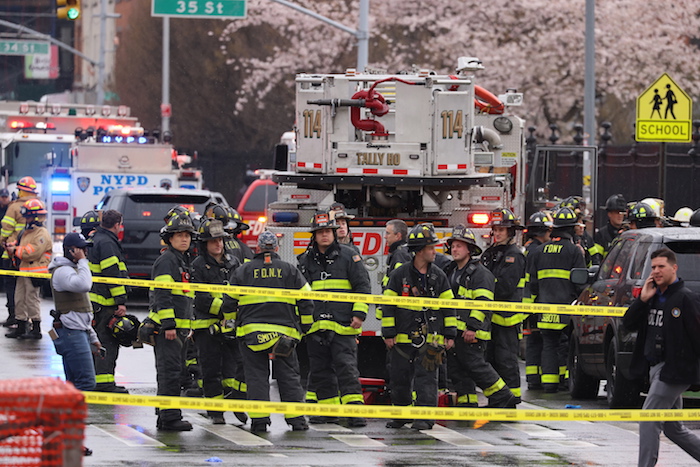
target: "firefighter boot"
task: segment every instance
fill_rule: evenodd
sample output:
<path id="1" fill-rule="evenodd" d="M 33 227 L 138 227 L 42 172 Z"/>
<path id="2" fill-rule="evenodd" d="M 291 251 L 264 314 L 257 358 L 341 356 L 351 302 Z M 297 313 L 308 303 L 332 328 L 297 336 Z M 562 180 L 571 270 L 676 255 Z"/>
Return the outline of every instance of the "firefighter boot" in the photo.
<path id="1" fill-rule="evenodd" d="M 253 433 L 263 433 L 267 432 L 267 428 L 271 422 L 269 417 L 262 418 L 251 418 L 251 426 L 250 431 Z"/>
<path id="2" fill-rule="evenodd" d="M 226 424 L 223 412 L 213 411 L 208 411 L 207 413 L 208 417 L 214 425 L 222 425 Z"/>
<path id="3" fill-rule="evenodd" d="M 12 326 L 17 324 L 17 321 L 15 316 L 15 312 L 14 308 L 9 308 L 8 310 L 9 316 L 8 314 L 8 319 L 3 323 L 2 324 L 3 327 L 12 327 Z"/>
<path id="4" fill-rule="evenodd" d="M 31 330 L 28 323 L 27 326 L 27 330 L 24 334 L 19 336 L 20 339 L 33 339 L 38 340 L 42 338 L 40 326 L 40 320 L 33 320 L 31 326 Z"/>
<path id="5" fill-rule="evenodd" d="M 291 426 L 293 431 L 305 431 L 309 429 L 307 422 L 304 416 L 289 418 L 286 420 L 289 426 Z"/>
<path id="6" fill-rule="evenodd" d="M 26 321 L 22 321 L 18 320 L 17 323 L 17 327 L 11 330 L 6 335 L 5 333 L 5 337 L 12 338 L 18 338 L 25 333 L 27 328 L 28 322 Z"/>

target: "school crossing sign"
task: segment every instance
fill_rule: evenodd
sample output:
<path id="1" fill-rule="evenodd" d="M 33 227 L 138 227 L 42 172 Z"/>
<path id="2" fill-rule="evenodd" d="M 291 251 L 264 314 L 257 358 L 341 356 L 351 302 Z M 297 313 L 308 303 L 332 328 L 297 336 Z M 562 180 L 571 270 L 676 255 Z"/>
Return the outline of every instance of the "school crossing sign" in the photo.
<path id="1" fill-rule="evenodd" d="M 668 74 L 665 73 L 653 83 L 638 97 L 636 107 L 636 140 L 652 142 L 691 142 L 692 124 L 692 100 L 672 79 Z"/>

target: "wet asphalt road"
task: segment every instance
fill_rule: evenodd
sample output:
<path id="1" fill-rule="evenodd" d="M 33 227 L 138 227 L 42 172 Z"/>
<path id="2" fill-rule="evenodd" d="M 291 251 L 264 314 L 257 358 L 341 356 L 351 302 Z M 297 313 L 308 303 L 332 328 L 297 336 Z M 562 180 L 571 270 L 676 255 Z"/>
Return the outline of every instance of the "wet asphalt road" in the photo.
<path id="1" fill-rule="evenodd" d="M 559 422 L 488 423 L 477 429 L 472 422 L 440 422 L 431 430 L 420 432 L 408 428 L 386 429 L 385 420 L 373 419 L 364 428 L 348 428 L 342 424 L 313 425 L 309 432 L 293 432 L 285 424 L 282 415 L 273 414 L 269 434 L 250 434 L 248 425 L 242 427 L 230 412 L 225 414 L 227 425 L 212 425 L 199 411 L 185 411 L 185 418 L 194 424 L 194 431 L 182 433 L 160 432 L 156 430 L 154 408 L 146 407 L 92 405 L 86 423 L 85 442 L 95 453 L 84 459 L 84 466 L 186 466 L 209 465 L 262 466 L 556 466 L 570 465 L 591 466 L 627 466 L 636 464 L 638 444 L 637 423 Z M 51 302 L 45 299 L 42 304 L 44 338 L 38 342 L 0 338 L 1 374 L 2 379 L 48 376 L 63 377 L 62 363 L 47 335 Z M 147 347 L 143 349 L 122 348 L 117 367 L 117 383 L 127 386 L 132 394 L 154 395 L 156 389 L 153 350 Z M 569 403 L 592 409 L 606 408 L 603 391 L 597 401 L 572 402 L 566 393 L 552 395 L 524 390 L 522 408 L 563 409 Z M 663 437 L 659 465 L 696 465 L 690 457 Z M 143 319 L 146 313 L 145 307 L 128 311 Z M 700 434 L 700 423 L 692 423 L 690 427 Z"/>

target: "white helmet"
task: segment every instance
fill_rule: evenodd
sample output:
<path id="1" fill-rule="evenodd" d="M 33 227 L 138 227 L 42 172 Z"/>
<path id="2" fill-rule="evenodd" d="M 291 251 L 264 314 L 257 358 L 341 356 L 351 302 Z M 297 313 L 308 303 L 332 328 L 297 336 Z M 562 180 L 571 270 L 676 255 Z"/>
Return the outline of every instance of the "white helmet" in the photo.
<path id="1" fill-rule="evenodd" d="M 649 205 L 653 210 L 657 218 L 661 218 L 665 216 L 664 209 L 664 200 L 657 198 L 645 198 L 639 202 Z"/>
<path id="2" fill-rule="evenodd" d="M 690 219 L 693 213 L 692 209 L 688 207 L 682 207 L 677 210 L 675 214 L 671 219 L 671 220 L 679 223 L 683 226 L 689 226 Z"/>

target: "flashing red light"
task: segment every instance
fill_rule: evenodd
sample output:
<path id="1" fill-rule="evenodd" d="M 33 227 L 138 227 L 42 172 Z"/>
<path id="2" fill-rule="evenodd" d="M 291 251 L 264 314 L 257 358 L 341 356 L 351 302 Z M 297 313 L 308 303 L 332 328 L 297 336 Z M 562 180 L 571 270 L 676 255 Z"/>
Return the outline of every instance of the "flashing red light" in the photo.
<path id="1" fill-rule="evenodd" d="M 642 289 L 641 285 L 640 287 L 633 287 L 632 291 L 632 295 L 635 299 L 639 297 L 641 293 Z"/>
<path id="2" fill-rule="evenodd" d="M 142 217 L 149 217 L 153 214 L 149 211 L 142 211 Z"/>
<path id="3" fill-rule="evenodd" d="M 54 221 L 54 225 L 57 226 L 65 226 L 66 224 L 66 220 L 64 219 L 55 219 Z"/>
<path id="4" fill-rule="evenodd" d="M 28 122 L 22 121 L 14 120 L 10 122 L 10 128 L 15 129 L 19 129 L 26 128 L 31 126 Z"/>
<path id="5" fill-rule="evenodd" d="M 480 225 L 480 226 L 488 224 L 490 220 L 490 217 L 488 213 L 470 213 L 468 216 L 468 223 L 476 225 Z"/>
<path id="6" fill-rule="evenodd" d="M 64 201 L 56 201 L 52 203 L 52 209 L 55 211 L 68 211 L 69 209 L 69 203 Z M 55 225 L 60 225 L 56 223 L 60 220 L 64 223 L 62 224 L 65 225 L 65 220 L 63 219 L 56 219 Z"/>

